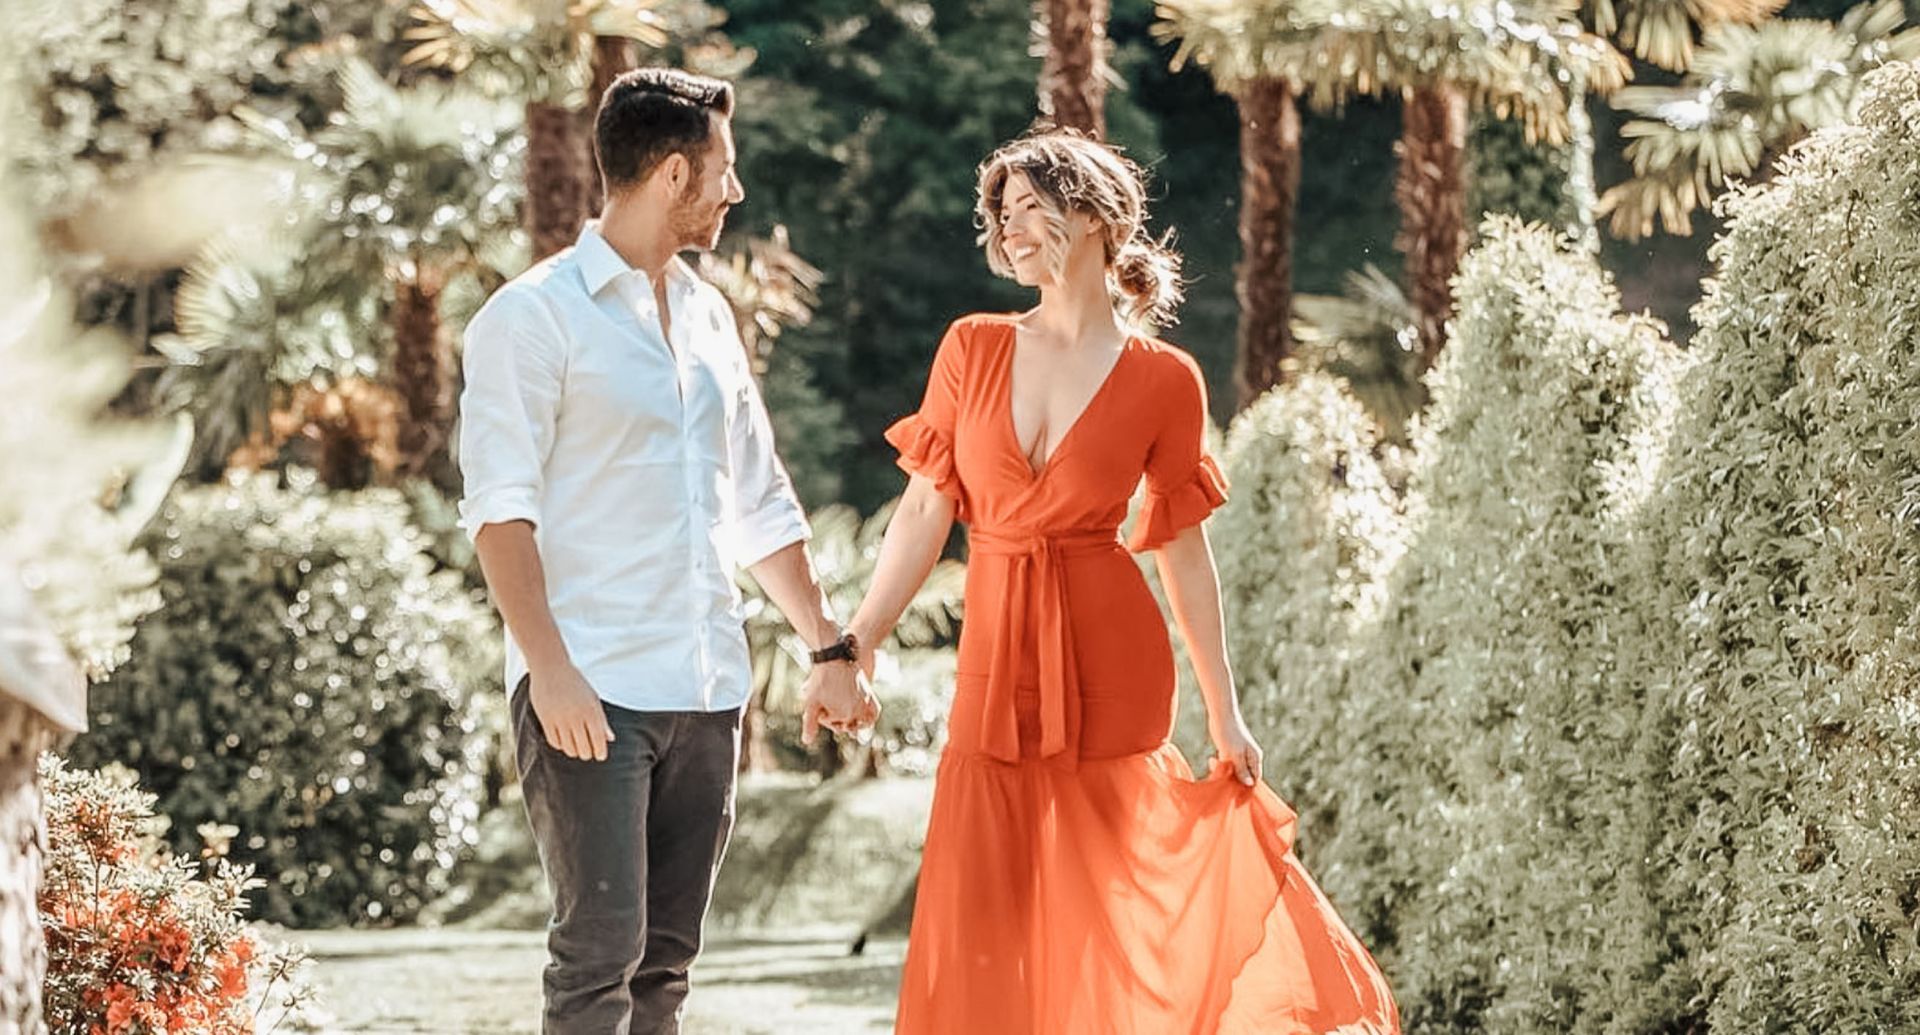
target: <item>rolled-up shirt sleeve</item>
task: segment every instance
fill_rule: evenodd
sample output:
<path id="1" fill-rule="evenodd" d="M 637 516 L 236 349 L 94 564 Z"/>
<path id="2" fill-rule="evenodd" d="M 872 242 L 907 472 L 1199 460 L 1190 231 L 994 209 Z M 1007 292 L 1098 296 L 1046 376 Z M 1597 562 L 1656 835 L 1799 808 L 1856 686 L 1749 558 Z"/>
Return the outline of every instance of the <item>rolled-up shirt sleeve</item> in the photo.
<path id="1" fill-rule="evenodd" d="M 742 567 L 749 567 L 792 544 L 807 541 L 812 533 L 789 476 L 776 451 L 770 418 L 756 380 L 748 373 L 729 427 L 730 460 L 732 464 L 734 538 Z M 730 328 L 731 313 L 724 302 L 717 302 L 725 309 Z"/>
<path id="2" fill-rule="evenodd" d="M 535 297 L 504 290 L 479 311 L 465 328 L 463 365 L 465 382 L 460 404 L 459 464 L 465 487 L 459 506 L 460 525 L 471 539 L 486 525 L 522 520 L 539 525 L 544 465 L 552 449 L 565 366 L 564 344 L 555 321 Z"/>

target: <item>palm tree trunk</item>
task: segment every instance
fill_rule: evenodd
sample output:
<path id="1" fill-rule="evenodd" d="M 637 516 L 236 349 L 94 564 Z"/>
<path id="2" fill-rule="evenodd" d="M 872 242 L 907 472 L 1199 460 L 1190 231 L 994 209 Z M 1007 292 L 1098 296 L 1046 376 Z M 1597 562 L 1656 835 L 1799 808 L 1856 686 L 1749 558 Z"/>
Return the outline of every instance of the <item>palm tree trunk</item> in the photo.
<path id="1" fill-rule="evenodd" d="M 1598 197 L 1595 180 L 1594 158 L 1595 144 L 1594 128 L 1589 110 L 1586 79 L 1582 71 L 1574 70 L 1568 87 L 1569 105 L 1570 167 L 1567 184 L 1569 200 L 1571 230 L 1582 248 L 1596 258 L 1601 250 L 1597 224 Z"/>
<path id="2" fill-rule="evenodd" d="M 1045 29 L 1046 41 L 1044 62 L 1040 79 L 1040 108 L 1056 125 L 1081 130 L 1097 138 L 1105 138 L 1106 56 L 1109 48 L 1106 33 L 1110 0 L 1040 0 L 1037 13 Z"/>
<path id="3" fill-rule="evenodd" d="M 397 431 L 398 459 L 397 472 L 405 478 L 433 474 L 446 452 L 453 420 L 452 359 L 437 307 L 443 283 L 438 272 L 421 268 L 414 277 L 400 279 L 391 316 L 394 338 L 393 375 L 402 410 Z"/>
<path id="4" fill-rule="evenodd" d="M 1240 120 L 1242 192 L 1239 228 L 1242 253 L 1235 288 L 1241 310 L 1235 371 L 1236 411 L 1243 409 L 1285 377 L 1283 364 L 1293 352 L 1292 319 L 1292 259 L 1295 215 L 1301 168 L 1300 139 L 1301 125 L 1294 87 L 1282 77 L 1255 78 L 1235 92 Z"/>
<path id="5" fill-rule="evenodd" d="M 1465 94 L 1450 84 L 1438 84 L 1408 90 L 1403 99 L 1403 134 L 1396 148 L 1399 161 L 1394 195 L 1401 214 L 1400 232 L 1395 244 L 1405 257 L 1409 300 L 1414 307 L 1424 363 L 1430 367 L 1445 343 L 1445 325 L 1452 307 L 1451 280 L 1465 252 L 1467 181 L 1465 163 L 1469 109 Z"/>
<path id="6" fill-rule="evenodd" d="M 543 102 L 529 102 L 526 111 L 527 154 L 526 159 L 526 220 L 536 261 L 572 244 L 586 216 L 587 177 L 581 161 L 582 147 L 578 140 L 576 114 L 567 108 Z"/>
<path id="7" fill-rule="evenodd" d="M 605 186 L 601 178 L 594 143 L 594 128 L 599 104 L 606 91 L 620 74 L 634 67 L 637 61 L 637 48 L 634 39 L 617 36 L 601 36 L 594 39 L 591 63 L 591 83 L 580 123 L 587 185 L 586 210 L 589 217 L 597 217 L 602 209 Z"/>
<path id="8" fill-rule="evenodd" d="M 0 689 L 0 1032 L 44 1032 L 41 1003 L 47 960 L 37 902 L 43 867 L 42 850 L 47 841 L 37 774 L 38 749 L 42 746 L 42 724 L 30 707 Z"/>

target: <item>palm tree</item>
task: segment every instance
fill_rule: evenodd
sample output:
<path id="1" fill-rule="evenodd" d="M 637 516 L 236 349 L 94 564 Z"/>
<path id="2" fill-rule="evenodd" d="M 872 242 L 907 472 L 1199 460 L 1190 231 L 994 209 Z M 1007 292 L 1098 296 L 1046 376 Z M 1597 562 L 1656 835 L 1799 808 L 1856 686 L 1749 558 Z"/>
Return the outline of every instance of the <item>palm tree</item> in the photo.
<path id="1" fill-rule="evenodd" d="M 1522 120 L 1528 139 L 1562 144 L 1569 136 L 1570 83 L 1604 94 L 1619 88 L 1630 70 L 1624 55 L 1574 21 L 1577 0 L 1548 0 L 1522 7 L 1502 0 L 1455 0 L 1437 5 L 1423 0 L 1358 0 L 1333 14 L 1303 78 L 1315 103 L 1336 105 L 1355 95 L 1398 95 L 1404 116 L 1394 197 L 1403 217 L 1396 245 L 1406 257 L 1407 294 L 1417 314 L 1422 359 L 1429 366 L 1442 346 L 1452 303 L 1451 280 L 1466 247 L 1466 138 L 1469 112 L 1476 107 Z"/>
<path id="2" fill-rule="evenodd" d="M 484 92 L 524 99 L 527 143 L 525 217 L 536 260 L 571 244 L 589 211 L 595 174 L 580 129 L 581 95 L 591 86 L 597 39 L 611 37 L 631 39 L 639 48 L 658 49 L 669 43 L 668 21 L 662 12 L 673 0 L 419 0 L 412 13 L 417 23 L 406 35 L 418 43 L 404 58 L 409 62 L 444 68 L 466 76 Z M 601 70 L 604 75 L 626 59 L 609 47 Z"/>
<path id="3" fill-rule="evenodd" d="M 1815 129 L 1843 121 L 1849 113 L 1861 75 L 1881 63 L 1920 59 L 1920 28 L 1901 29 L 1906 19 L 1900 0 L 1881 0 L 1849 9 L 1838 24 L 1807 20 L 1770 21 L 1759 25 L 1724 24 L 1708 29 L 1686 79 L 1675 86 L 1635 86 L 1619 92 L 1615 104 L 1640 116 L 1623 128 L 1634 177 L 1608 190 L 1600 201 L 1614 234 L 1631 239 L 1652 233 L 1657 220 L 1669 233 L 1690 233 L 1692 213 L 1708 204 L 1729 179 L 1753 174 L 1768 153 L 1779 151 Z"/>
<path id="4" fill-rule="evenodd" d="M 1180 41 L 1173 62 L 1176 68 L 1191 60 L 1209 69 L 1217 84 L 1235 99 L 1240 123 L 1241 189 L 1239 232 L 1242 254 L 1236 273 L 1236 293 L 1240 308 L 1235 367 L 1235 411 L 1241 410 L 1282 379 L 1295 345 L 1292 330 L 1292 268 L 1295 216 L 1301 164 L 1299 114 L 1295 74 L 1306 64 L 1316 13 L 1308 5 L 1285 0 L 1164 0 L 1159 4 L 1155 35 Z"/>
<path id="5" fill-rule="evenodd" d="M 1080 130 L 1097 139 L 1105 136 L 1105 97 L 1111 73 L 1107 62 L 1110 45 L 1106 33 L 1111 0 L 1036 0 L 1035 36 L 1040 37 L 1039 51 L 1044 61 L 1039 81 L 1039 109 L 1057 126 Z"/>
<path id="6" fill-rule="evenodd" d="M 1693 65 L 1697 35 L 1722 24 L 1758 24 L 1768 19 L 1782 7 L 1786 0 L 1617 0 L 1584 0 L 1578 17 L 1594 33 L 1617 41 L 1639 58 L 1667 71 L 1683 72 Z"/>
<path id="7" fill-rule="evenodd" d="M 337 265 L 300 262 L 305 249 L 320 242 L 311 222 L 298 230 L 280 229 L 222 236 L 209 244 L 186 270 L 174 301 L 176 331 L 152 342 L 169 362 L 156 383 L 157 402 L 166 410 L 192 415 L 196 431 L 188 471 L 202 480 L 221 476 L 243 448 L 257 456 L 276 455 L 285 437 L 276 435 L 274 416 L 292 403 L 296 386 L 311 385 L 322 392 L 337 382 L 372 376 L 378 362 L 362 345 L 377 322 L 377 306 L 360 281 L 342 280 Z M 328 484 L 357 485 L 370 478 L 371 449 L 363 444 L 317 442 L 342 462 L 329 473 Z"/>
<path id="8" fill-rule="evenodd" d="M 309 139 L 287 123 L 249 112 L 243 117 L 261 135 L 308 163 L 328 196 L 320 219 L 325 226 L 303 258 L 305 264 L 338 270 L 333 282 L 365 291 L 368 284 L 388 285 L 392 294 L 382 298 L 390 352 L 388 373 L 399 404 L 395 463 L 400 476 L 447 475 L 447 449 L 453 420 L 454 362 L 451 344 L 440 317 L 440 296 L 452 277 L 489 269 L 488 256 L 511 249 L 516 214 L 519 111 L 514 106 L 465 93 L 447 83 L 427 81 L 403 90 L 393 86 L 362 60 L 347 59 L 338 72 L 344 103 L 328 124 Z"/>

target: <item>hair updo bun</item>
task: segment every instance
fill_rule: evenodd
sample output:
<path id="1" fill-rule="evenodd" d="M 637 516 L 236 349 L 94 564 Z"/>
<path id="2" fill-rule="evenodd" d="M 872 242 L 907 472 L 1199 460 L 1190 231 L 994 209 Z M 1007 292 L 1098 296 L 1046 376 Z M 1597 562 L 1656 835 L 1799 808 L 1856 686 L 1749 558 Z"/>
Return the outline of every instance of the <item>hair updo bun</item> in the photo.
<path id="1" fill-rule="evenodd" d="M 1130 321 L 1147 326 L 1163 326 L 1175 321 L 1177 308 L 1184 296 L 1180 280 L 1181 255 L 1171 248 L 1168 238 L 1156 241 L 1142 233 L 1120 246 L 1109 262 L 1109 276 L 1123 302 L 1123 310 Z"/>

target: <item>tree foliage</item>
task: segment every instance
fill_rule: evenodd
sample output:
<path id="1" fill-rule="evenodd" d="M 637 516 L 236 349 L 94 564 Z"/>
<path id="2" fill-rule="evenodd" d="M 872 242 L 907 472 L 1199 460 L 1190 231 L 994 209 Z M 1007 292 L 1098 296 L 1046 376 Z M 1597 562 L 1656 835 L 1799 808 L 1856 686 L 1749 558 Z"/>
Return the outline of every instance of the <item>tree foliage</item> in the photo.
<path id="1" fill-rule="evenodd" d="M 1629 239 L 1652 234 L 1656 221 L 1669 233 L 1689 234 L 1693 212 L 1705 207 L 1728 182 L 1758 172 L 1766 156 L 1781 151 L 1815 129 L 1844 121 L 1852 110 L 1863 75 L 1883 63 L 1920 59 L 1920 27 L 1904 28 L 1907 18 L 1901 0 L 1876 0 L 1853 7 L 1836 23 L 1799 19 L 1711 26 L 1686 78 L 1680 84 L 1636 86 L 1620 91 L 1613 103 L 1637 116 L 1622 129 L 1634 175 L 1601 197 L 1602 213 L 1610 213 L 1613 232 Z"/>

